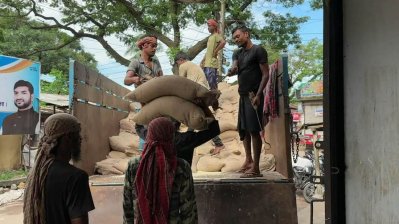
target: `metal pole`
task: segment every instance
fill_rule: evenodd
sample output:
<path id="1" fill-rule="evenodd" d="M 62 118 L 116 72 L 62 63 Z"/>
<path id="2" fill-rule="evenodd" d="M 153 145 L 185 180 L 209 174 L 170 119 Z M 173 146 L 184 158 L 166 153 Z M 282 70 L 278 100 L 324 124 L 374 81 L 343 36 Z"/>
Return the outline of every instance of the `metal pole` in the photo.
<path id="1" fill-rule="evenodd" d="M 220 29 L 220 35 L 224 38 L 225 20 L 225 14 L 226 0 L 220 0 L 221 4 L 220 19 L 220 26 L 219 31 Z M 222 80 L 223 56 L 223 49 L 221 49 L 218 54 L 218 81 L 220 81 Z"/>

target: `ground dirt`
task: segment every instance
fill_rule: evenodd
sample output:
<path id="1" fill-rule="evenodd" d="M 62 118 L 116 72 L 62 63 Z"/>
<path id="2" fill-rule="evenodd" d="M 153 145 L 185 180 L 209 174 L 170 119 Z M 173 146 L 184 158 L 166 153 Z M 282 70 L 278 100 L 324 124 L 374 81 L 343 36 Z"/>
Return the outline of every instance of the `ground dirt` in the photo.
<path id="1" fill-rule="evenodd" d="M 102 199 L 103 194 L 98 191 L 92 191 L 96 207 L 96 210 L 90 213 L 90 223 L 95 224 L 122 223 L 122 216 L 115 216 L 122 213 L 121 201 L 114 201 L 111 203 L 105 203 Z M 21 224 L 23 219 L 22 210 L 23 205 L 22 200 L 19 200 L 0 207 L 0 223 L 9 224 Z M 298 224 L 310 224 L 310 204 L 308 204 L 301 195 L 301 191 L 297 193 L 297 198 Z M 324 213 L 325 209 L 324 202 L 318 202 L 314 204 L 314 215 L 313 224 L 321 224 L 325 223 Z M 105 219 L 99 217 L 99 213 L 105 211 L 112 211 L 113 215 L 111 216 L 108 215 Z M 121 200 L 123 196 L 119 196 L 114 199 Z M 109 219 L 113 219 L 112 223 Z"/>

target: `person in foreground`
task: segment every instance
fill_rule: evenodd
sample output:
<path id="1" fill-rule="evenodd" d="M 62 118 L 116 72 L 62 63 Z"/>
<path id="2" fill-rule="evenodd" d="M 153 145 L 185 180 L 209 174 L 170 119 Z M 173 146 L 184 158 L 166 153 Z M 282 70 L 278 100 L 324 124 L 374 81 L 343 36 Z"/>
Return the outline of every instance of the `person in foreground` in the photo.
<path id="1" fill-rule="evenodd" d="M 194 224 L 198 222 L 197 209 L 194 190 L 194 185 L 190 165 L 182 159 L 177 158 L 174 141 L 175 126 L 169 118 L 162 117 L 152 120 L 149 125 L 143 153 L 140 159 L 135 159 L 130 161 L 125 176 L 125 182 L 123 200 L 124 223 L 129 224 L 137 223 L 148 224 L 164 224 L 171 223 Z"/>
<path id="2" fill-rule="evenodd" d="M 238 90 L 240 97 L 239 102 L 238 125 L 239 134 L 244 146 L 246 155 L 246 159 L 239 172 L 243 172 L 242 178 L 261 177 L 259 165 L 262 143 L 260 133 L 263 129 L 262 125 L 263 104 L 264 100 L 263 91 L 268 81 L 269 77 L 268 56 L 266 51 L 262 46 L 253 44 L 250 38 L 250 32 L 248 28 L 244 26 L 240 26 L 233 29 L 232 33 L 234 41 L 238 46 L 239 50 L 235 51 L 233 55 L 233 67 L 229 69 L 228 76 L 238 73 Z M 251 144 L 255 156 L 252 159 Z"/>
<path id="3" fill-rule="evenodd" d="M 23 211 L 24 215 L 24 224 L 88 224 L 88 212 L 94 209 L 94 205 L 90 191 L 87 173 L 69 164 L 70 159 L 75 162 L 79 160 L 81 140 L 80 133 L 81 128 L 79 122 L 74 116 L 64 113 L 60 113 L 49 116 L 44 125 L 44 134 L 40 141 L 36 158 L 36 162 L 28 176 L 24 199 Z"/>

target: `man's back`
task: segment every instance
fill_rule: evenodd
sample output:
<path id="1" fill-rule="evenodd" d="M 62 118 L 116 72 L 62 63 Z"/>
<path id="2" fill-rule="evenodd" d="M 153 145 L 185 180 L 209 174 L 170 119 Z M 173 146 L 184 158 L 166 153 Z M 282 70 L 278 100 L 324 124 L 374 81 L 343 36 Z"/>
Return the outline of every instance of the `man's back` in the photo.
<path id="1" fill-rule="evenodd" d="M 195 64 L 191 61 L 186 61 L 179 66 L 179 75 L 187 78 L 209 89 L 209 87 L 208 82 L 202 69 L 200 66 Z"/>
<path id="2" fill-rule="evenodd" d="M 81 217 L 85 215 L 90 211 L 94 209 L 94 206 L 88 183 L 88 175 L 83 171 L 73 166 L 57 160 L 54 160 L 49 169 L 48 174 L 46 179 L 45 190 L 46 219 L 47 223 L 69 224 L 71 219 Z"/>

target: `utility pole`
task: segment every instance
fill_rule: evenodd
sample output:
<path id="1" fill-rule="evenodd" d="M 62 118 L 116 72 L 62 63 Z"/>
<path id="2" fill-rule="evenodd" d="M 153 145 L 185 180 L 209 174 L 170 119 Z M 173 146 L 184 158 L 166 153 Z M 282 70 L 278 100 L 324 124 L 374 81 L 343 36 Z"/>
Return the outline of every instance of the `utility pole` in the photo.
<path id="1" fill-rule="evenodd" d="M 225 21 L 226 1 L 226 0 L 220 0 L 221 4 L 220 17 L 220 26 L 219 31 L 220 29 L 220 34 L 224 39 Z M 221 49 L 218 54 L 218 81 L 219 83 L 222 79 L 223 53 L 223 49 Z"/>

